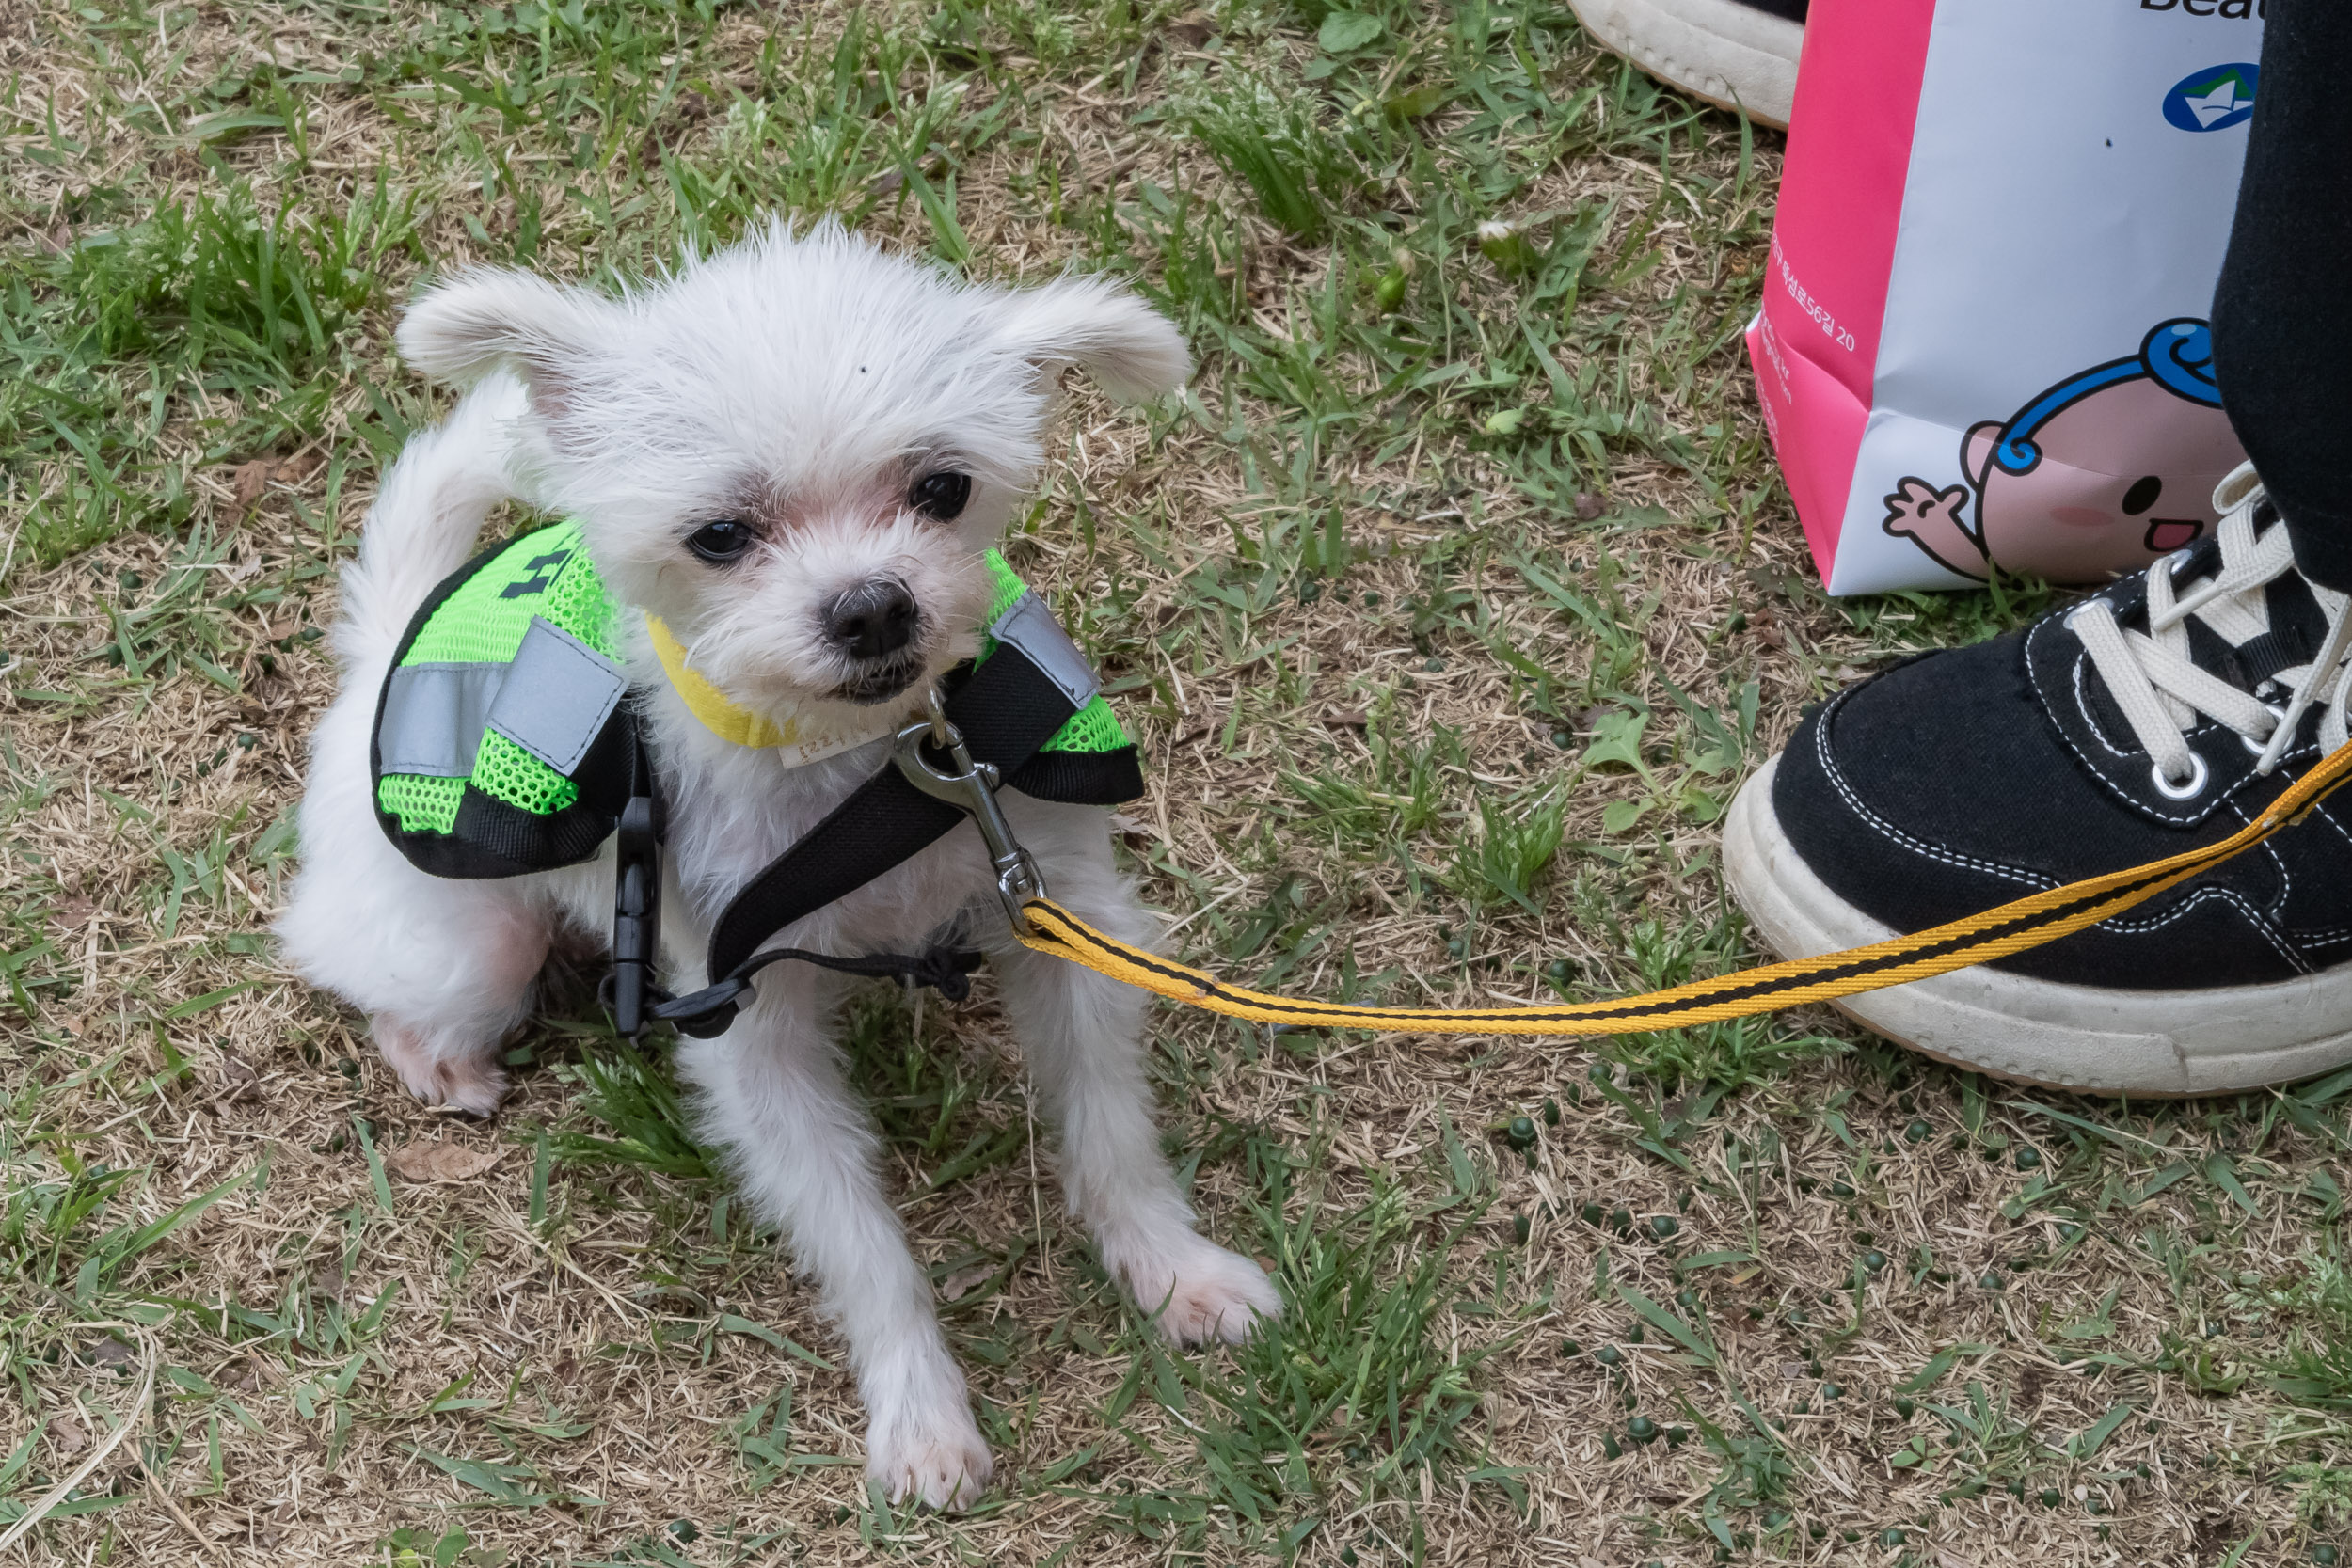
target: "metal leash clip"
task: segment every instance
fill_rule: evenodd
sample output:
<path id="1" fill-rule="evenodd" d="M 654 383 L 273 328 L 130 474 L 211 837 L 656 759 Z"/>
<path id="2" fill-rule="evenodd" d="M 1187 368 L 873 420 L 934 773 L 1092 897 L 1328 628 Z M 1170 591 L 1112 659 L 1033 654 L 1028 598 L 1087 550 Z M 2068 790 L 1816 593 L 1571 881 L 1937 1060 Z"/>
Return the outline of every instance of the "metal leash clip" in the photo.
<path id="1" fill-rule="evenodd" d="M 959 730 L 946 716 L 936 689 L 928 698 L 928 717 L 899 730 L 893 752 L 899 770 L 919 791 L 961 808 L 973 817 L 993 863 L 1000 898 L 1016 932 L 1028 933 L 1030 927 L 1024 907 L 1027 900 L 1044 896 L 1047 890 L 1034 860 L 1016 839 L 994 796 L 1002 779 L 995 766 L 974 761 Z M 945 751 L 955 770 L 949 772 L 936 766 L 924 752 L 928 741 Z"/>

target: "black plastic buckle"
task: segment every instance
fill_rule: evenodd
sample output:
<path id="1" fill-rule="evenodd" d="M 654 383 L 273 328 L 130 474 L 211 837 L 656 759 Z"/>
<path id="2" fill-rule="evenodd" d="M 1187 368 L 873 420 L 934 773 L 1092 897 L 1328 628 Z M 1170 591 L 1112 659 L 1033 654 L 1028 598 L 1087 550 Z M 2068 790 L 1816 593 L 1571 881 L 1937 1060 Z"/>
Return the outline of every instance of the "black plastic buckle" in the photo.
<path id="1" fill-rule="evenodd" d="M 683 997 L 664 998 L 648 1010 L 649 1018 L 672 1023 L 679 1033 L 697 1038 L 713 1038 L 727 1031 L 752 990 L 748 978 L 731 977 Z"/>
<path id="2" fill-rule="evenodd" d="M 742 1006 L 755 998 L 750 976 L 772 963 L 797 961 L 852 975 L 896 978 L 905 985 L 937 990 L 947 1002 L 961 1002 L 970 996 L 970 975 L 984 960 L 977 950 L 936 946 L 915 955 L 882 953 L 850 958 L 789 948 L 763 950 L 745 961 L 734 974 L 701 990 L 675 998 L 657 992 L 657 1005 L 648 1009 L 647 1017 L 674 1024 L 681 1034 L 709 1039 L 726 1032 Z"/>
<path id="3" fill-rule="evenodd" d="M 609 1003 L 617 1033 L 633 1039 L 643 1029 L 648 1015 L 648 1002 L 660 995 L 655 970 L 659 959 L 660 850 L 655 800 L 649 795 L 636 794 L 628 800 L 618 823 L 614 920 L 612 943 L 613 967 Z"/>

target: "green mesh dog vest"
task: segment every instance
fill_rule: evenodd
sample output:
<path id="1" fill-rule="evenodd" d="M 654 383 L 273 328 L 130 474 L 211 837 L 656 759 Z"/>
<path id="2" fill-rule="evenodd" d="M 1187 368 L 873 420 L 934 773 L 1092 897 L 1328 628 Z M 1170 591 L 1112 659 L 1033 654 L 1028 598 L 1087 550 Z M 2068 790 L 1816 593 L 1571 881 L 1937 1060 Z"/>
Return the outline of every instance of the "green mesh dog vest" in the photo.
<path id="1" fill-rule="evenodd" d="M 372 753 L 374 803 L 383 831 L 413 863 L 435 876 L 501 879 L 590 860 L 613 831 L 628 792 L 636 726 L 619 657 L 615 604 L 586 555 L 576 521 L 540 528 L 482 553 L 437 586 L 411 619 L 378 698 Z M 1092 669 L 1039 598 L 993 549 L 985 557 L 996 587 L 976 668 L 1009 641 L 1022 649 L 1075 710 L 1012 784 L 1042 798 L 1108 805 L 1140 793 L 1134 746 L 1099 689 Z"/>

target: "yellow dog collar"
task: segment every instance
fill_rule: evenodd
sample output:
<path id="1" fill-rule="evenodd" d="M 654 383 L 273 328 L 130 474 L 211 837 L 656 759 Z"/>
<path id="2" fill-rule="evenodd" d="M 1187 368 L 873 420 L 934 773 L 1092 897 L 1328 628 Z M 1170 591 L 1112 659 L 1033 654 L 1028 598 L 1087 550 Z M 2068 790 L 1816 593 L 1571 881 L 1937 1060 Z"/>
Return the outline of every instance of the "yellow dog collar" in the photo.
<path id="1" fill-rule="evenodd" d="M 691 712 L 711 733 L 729 743 L 752 749 L 783 751 L 787 767 L 816 761 L 843 752 L 892 732 L 894 722 L 848 734 L 812 732 L 797 719 L 787 718 L 781 724 L 733 701 L 688 663 L 687 652 L 659 617 L 647 614 L 646 621 L 653 647 L 673 687 Z"/>
<path id="2" fill-rule="evenodd" d="M 768 749 L 787 745 L 791 737 L 771 721 L 734 703 L 687 663 L 686 651 L 659 617 L 648 615 L 646 619 L 654 649 L 674 689 L 698 721 L 714 734 L 731 743 L 755 749 Z"/>

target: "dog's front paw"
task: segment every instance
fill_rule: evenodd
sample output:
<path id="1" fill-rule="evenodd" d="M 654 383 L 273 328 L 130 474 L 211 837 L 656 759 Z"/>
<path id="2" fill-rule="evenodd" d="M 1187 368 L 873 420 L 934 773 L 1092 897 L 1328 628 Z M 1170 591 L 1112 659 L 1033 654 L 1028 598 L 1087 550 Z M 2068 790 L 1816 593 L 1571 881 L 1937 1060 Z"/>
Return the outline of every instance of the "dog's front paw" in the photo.
<path id="1" fill-rule="evenodd" d="M 1163 1337 L 1182 1347 L 1216 1342 L 1236 1343 L 1248 1338 L 1260 1322 L 1280 1316 L 1281 1301 L 1269 1277 L 1256 1262 L 1186 1232 L 1182 1243 L 1168 1248 L 1145 1250 L 1115 1260 L 1114 1272 L 1122 1275 L 1140 1307 L 1152 1317 Z"/>
<path id="2" fill-rule="evenodd" d="M 912 1498 L 935 1509 L 962 1509 L 977 1500 L 993 1474 L 993 1460 L 969 1410 L 960 1405 L 927 1418 L 915 1417 L 886 1420 L 877 1418 L 868 1433 L 867 1478 L 893 1504 Z"/>
<path id="3" fill-rule="evenodd" d="M 380 1013 L 373 1018 L 371 1032 L 383 1057 L 415 1097 L 427 1104 L 449 1107 L 485 1118 L 495 1113 L 507 1088 L 507 1078 L 489 1049 L 473 1055 L 443 1055 L 420 1031 Z"/>

